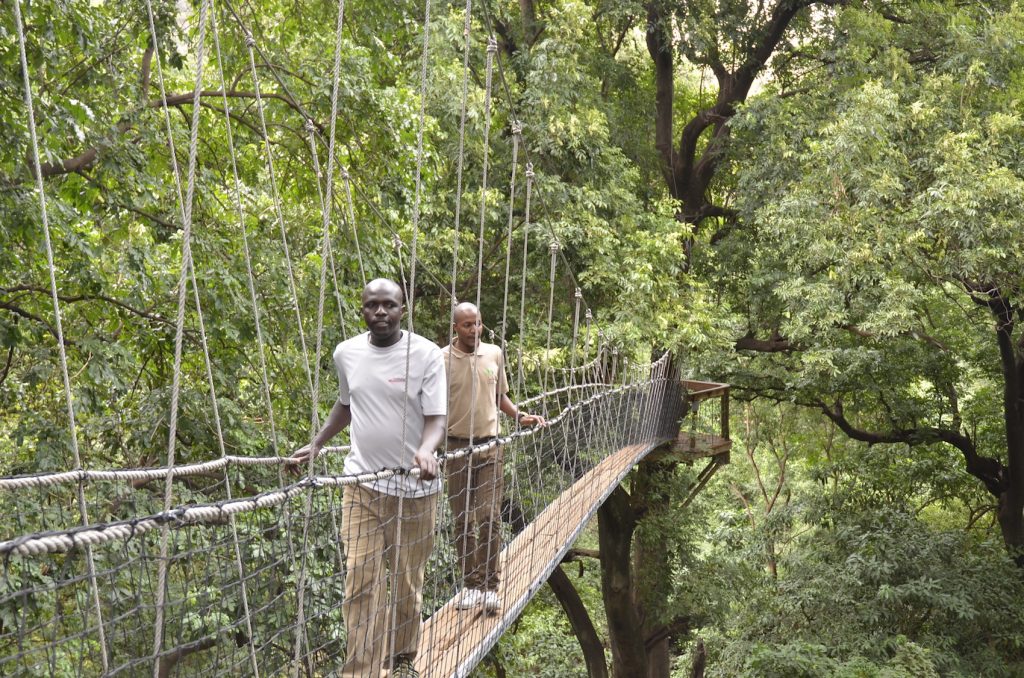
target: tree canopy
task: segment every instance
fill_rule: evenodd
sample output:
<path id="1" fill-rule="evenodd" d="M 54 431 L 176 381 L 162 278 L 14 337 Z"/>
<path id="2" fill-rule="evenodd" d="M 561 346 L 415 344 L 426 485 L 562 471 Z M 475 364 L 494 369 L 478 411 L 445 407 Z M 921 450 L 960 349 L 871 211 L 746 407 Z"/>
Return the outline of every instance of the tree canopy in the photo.
<path id="1" fill-rule="evenodd" d="M 565 364 L 578 288 L 604 338 L 635 360 L 671 348 L 685 373 L 733 384 L 733 461 L 692 505 L 681 506 L 694 474 L 678 463 L 640 468 L 613 499 L 626 541 L 636 639 L 650 676 L 835 676 L 1016 675 L 1021 669 L 1024 545 L 1024 202 L 1024 9 L 1015 1 L 960 3 L 949 0 L 528 0 L 430 5 L 430 33 L 424 45 L 424 2 L 348 0 L 340 40 L 336 119 L 331 117 L 338 4 L 312 0 L 209 3 L 131 3 L 35 0 L 20 7 L 50 241 L 82 463 L 91 468 L 166 463 L 183 233 L 188 224 L 196 280 L 186 296 L 178 461 L 208 459 L 219 438 L 209 404 L 206 353 L 230 454 L 283 454 L 308 439 L 311 408 L 326 411 L 334 397 L 328 347 L 359 329 L 357 294 L 366 278 L 385 275 L 414 282 L 416 331 L 446 341 L 451 295 L 479 302 L 488 328 L 523 347 L 522 364 Z M 13 2 L 5 0 L 0 20 L 0 376 L 0 469 L 6 475 L 72 468 L 72 447 Z M 569 625 L 544 595 L 479 670 L 482 675 L 586 675 Z M 608 544 L 592 529 L 555 587 L 574 587 L 616 674 L 622 638 L 607 623 L 596 554 Z M 187 200 L 190 129 L 199 66 L 195 196 Z M 329 277 L 322 338 L 316 335 L 321 270 Z M 202 63 L 196 50 L 205 6 L 210 8 Z M 325 386 L 311 403 L 314 377 Z M 497 46 L 488 72 L 488 38 Z"/>

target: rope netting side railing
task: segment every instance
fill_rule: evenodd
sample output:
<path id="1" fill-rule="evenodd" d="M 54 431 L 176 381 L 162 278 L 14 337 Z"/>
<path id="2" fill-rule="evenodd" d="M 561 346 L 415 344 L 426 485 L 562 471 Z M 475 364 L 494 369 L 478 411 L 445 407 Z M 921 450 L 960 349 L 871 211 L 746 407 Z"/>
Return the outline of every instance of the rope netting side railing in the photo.
<path id="1" fill-rule="evenodd" d="M 402 468 L 358 476 L 318 475 L 258 494 L 207 504 L 184 505 L 127 520 L 74 527 L 76 515 L 67 515 L 66 529 L 25 534 L 0 542 L 3 572 L 0 582 L 0 673 L 6 675 L 56 676 L 101 674 L 104 648 L 109 656 L 107 675 L 136 675 L 153 669 L 161 675 L 224 676 L 250 672 L 254 657 L 264 675 L 287 671 L 292 664 L 298 561 L 289 550 L 284 515 L 311 507 L 306 551 L 305 644 L 300 663 L 319 674 L 338 670 L 346 654 L 347 639 L 353 631 L 342 613 L 347 572 L 337 566 L 335 512 L 346 510 L 335 494 L 371 480 L 397 484 L 411 474 Z M 494 441 L 447 453 L 451 460 L 501 444 L 505 450 L 510 487 L 501 509 L 506 532 L 517 534 L 610 455 L 624 446 L 657 442 L 667 381 L 662 360 L 644 372 L 634 371 L 616 383 L 567 384 L 546 395 L 550 424 L 541 430 L 511 430 Z M 444 606 L 462 586 L 452 539 L 452 516 L 444 502 L 439 500 L 427 579 L 423 587 L 425 617 Z M 166 548 L 163 646 L 155 657 L 151 646 L 162 545 Z M 530 586 L 550 556 L 528 567 L 524 561 L 506 572 L 503 591 Z M 571 494 L 559 511 L 559 518 L 571 528 L 586 521 L 589 507 L 575 506 Z M 85 556 L 87 547 L 93 554 L 101 614 L 87 614 L 91 580 Z M 244 573 L 236 566 L 236 544 L 245 562 Z M 393 555 L 385 549 L 377 556 L 385 563 Z M 431 631 L 451 637 L 452 629 Z"/>

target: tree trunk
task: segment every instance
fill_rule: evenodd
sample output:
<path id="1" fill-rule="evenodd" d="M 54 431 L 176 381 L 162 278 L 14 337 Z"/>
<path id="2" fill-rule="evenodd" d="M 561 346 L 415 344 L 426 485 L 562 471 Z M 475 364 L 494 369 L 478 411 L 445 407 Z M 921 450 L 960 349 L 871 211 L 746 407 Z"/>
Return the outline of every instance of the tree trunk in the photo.
<path id="1" fill-rule="evenodd" d="M 590 678 L 608 678 L 608 673 L 604 653 L 604 647 L 585 606 L 573 584 L 560 565 L 551 574 L 548 584 L 558 599 L 580 644 Z"/>
<path id="2" fill-rule="evenodd" d="M 676 138 L 673 130 L 674 112 L 674 80 L 675 74 L 673 9 L 670 3 L 653 0 L 647 3 L 647 47 L 654 66 L 655 78 L 655 146 L 661 158 L 661 169 L 671 196 L 678 201 L 677 220 L 693 225 L 695 232 L 707 218 L 731 216 L 732 210 L 712 203 L 709 189 L 723 155 L 729 136 L 728 122 L 747 97 L 756 78 L 761 74 L 797 13 L 809 6 L 835 4 L 840 0 L 776 0 L 764 15 L 765 19 L 743 44 L 743 50 L 727 63 L 721 59 L 722 52 L 714 48 L 704 51 L 706 63 L 717 81 L 718 91 L 714 105 L 694 112 Z M 685 269 L 690 265 L 690 249 L 694 241 L 692 235 L 684 245 L 686 254 Z"/>
<path id="3" fill-rule="evenodd" d="M 612 675 L 616 678 L 634 678 L 647 675 L 647 659 L 642 625 L 633 603 L 631 556 L 631 543 L 636 521 L 627 492 L 621 487 L 617 487 L 598 511 L 599 535 L 602 575 L 602 593 L 607 619 L 613 660 Z"/>
<path id="4" fill-rule="evenodd" d="M 1007 448 L 1006 477 L 999 497 L 998 520 L 1004 541 L 1018 565 L 1024 568 L 1024 356 L 1018 354 L 1018 347 L 1022 343 L 1014 341 L 1014 308 L 1005 297 L 996 296 L 991 307 L 997 319 L 996 331 L 1003 376 L 1003 410 Z"/>
<path id="5" fill-rule="evenodd" d="M 537 27 L 536 9 L 534 0 L 519 0 L 520 9 L 524 42 L 528 46 L 532 46 L 536 37 Z"/>
<path id="6" fill-rule="evenodd" d="M 663 574 L 672 570 L 665 540 L 636 540 L 633 549 L 634 583 L 634 604 L 641 620 L 647 658 L 647 669 L 646 678 L 670 678 L 671 672 L 670 651 L 673 629 L 666 625 L 667 616 L 663 607 L 671 595 L 672 582 Z M 672 473 L 673 463 L 645 461 L 640 464 L 634 477 L 633 491 L 635 511 L 644 516 L 656 516 L 668 510 L 671 501 L 661 477 Z"/>
<path id="7" fill-rule="evenodd" d="M 690 678 L 704 678 L 706 662 L 706 650 L 702 639 L 698 638 L 694 654 L 693 663 L 691 667 Z"/>

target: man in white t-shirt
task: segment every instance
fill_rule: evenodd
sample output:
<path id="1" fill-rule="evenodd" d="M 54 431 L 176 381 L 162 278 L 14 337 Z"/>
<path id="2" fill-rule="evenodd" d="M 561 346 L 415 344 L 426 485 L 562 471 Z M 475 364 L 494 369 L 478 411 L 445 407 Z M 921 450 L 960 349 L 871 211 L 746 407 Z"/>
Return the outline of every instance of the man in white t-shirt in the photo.
<path id="1" fill-rule="evenodd" d="M 344 678 L 376 678 L 382 669 L 389 669 L 391 678 L 414 678 L 418 675 L 413 664 L 419 643 L 424 570 L 432 548 L 437 504 L 436 495 L 441 488 L 435 451 L 444 439 L 447 392 L 444 364 L 439 346 L 421 336 L 401 330 L 400 322 L 404 312 L 404 295 L 398 284 L 385 278 L 369 282 L 362 292 L 362 314 L 369 331 L 338 344 L 333 356 L 339 379 L 339 397 L 314 441 L 291 456 L 297 464 L 313 459 L 331 438 L 351 424 L 351 449 L 343 465 L 346 476 L 396 468 L 419 468 L 419 478 L 408 474 L 344 487 L 341 533 L 347 567 L 343 608 L 348 637 L 346 659 L 340 675 Z"/>

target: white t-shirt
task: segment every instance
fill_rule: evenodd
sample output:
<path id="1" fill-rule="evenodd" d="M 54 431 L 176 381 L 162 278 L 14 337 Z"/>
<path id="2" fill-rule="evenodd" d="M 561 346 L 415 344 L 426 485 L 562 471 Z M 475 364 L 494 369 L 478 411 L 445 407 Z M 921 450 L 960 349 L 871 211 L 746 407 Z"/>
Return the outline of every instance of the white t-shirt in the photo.
<path id="1" fill-rule="evenodd" d="M 339 401 L 351 409 L 351 449 L 344 463 L 344 474 L 358 474 L 399 467 L 410 469 L 423 435 L 424 415 L 446 415 L 447 391 L 444 365 L 440 347 L 423 337 L 403 330 L 401 339 L 394 345 L 383 348 L 371 345 L 368 332 L 339 343 L 333 355 L 339 378 Z M 418 477 L 402 476 L 366 483 L 367 487 L 386 494 L 416 497 L 437 493 L 441 490 L 440 480 L 422 481 Z"/>

